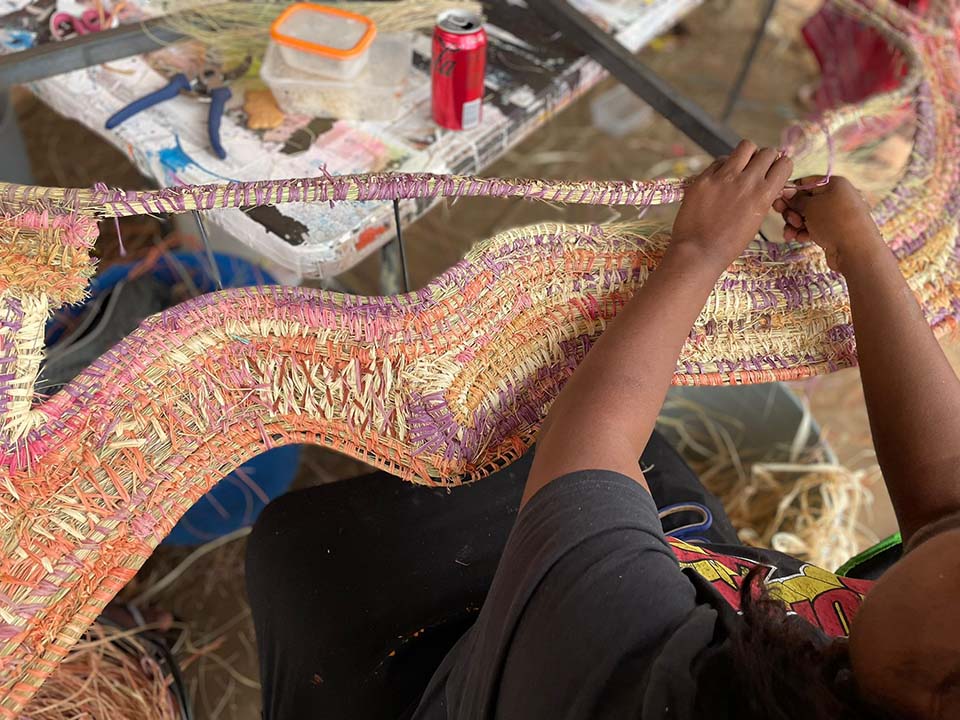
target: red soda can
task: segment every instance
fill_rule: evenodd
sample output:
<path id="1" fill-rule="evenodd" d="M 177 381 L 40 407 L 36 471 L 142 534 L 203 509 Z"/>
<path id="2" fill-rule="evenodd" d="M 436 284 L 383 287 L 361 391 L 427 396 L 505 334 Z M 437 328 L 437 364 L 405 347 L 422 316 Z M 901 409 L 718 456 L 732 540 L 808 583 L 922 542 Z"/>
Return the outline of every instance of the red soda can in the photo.
<path id="1" fill-rule="evenodd" d="M 480 17 L 474 13 L 452 10 L 440 14 L 433 33 L 431 74 L 432 78 L 432 112 L 434 121 L 442 127 L 459 130 L 472 128 L 480 123 L 484 89 L 487 37 Z"/>

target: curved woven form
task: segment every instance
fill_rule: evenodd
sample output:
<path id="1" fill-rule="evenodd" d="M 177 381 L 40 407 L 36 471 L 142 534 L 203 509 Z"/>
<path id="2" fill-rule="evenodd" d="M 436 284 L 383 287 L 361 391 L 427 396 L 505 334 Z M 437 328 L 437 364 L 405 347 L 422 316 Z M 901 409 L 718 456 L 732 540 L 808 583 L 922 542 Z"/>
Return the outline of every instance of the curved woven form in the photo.
<path id="1" fill-rule="evenodd" d="M 107 190 L 56 190 L 0 185 L 0 718 L 15 715 L 118 589 L 132 576 L 184 511 L 221 477 L 264 448 L 278 443 L 313 442 L 337 449 L 413 481 L 447 484 L 480 477 L 515 458 L 528 446 L 552 398 L 602 329 L 656 265 L 669 239 L 643 236 L 629 227 L 537 226 L 504 233 L 476 247 L 463 261 L 419 292 L 391 298 L 361 298 L 301 289 L 238 290 L 202 297 L 150 319 L 55 396 L 41 403 L 33 395 L 43 349 L 43 324 L 51 308 L 80 299 L 93 266 L 87 252 L 96 235 L 96 217 L 292 202 L 464 195 L 516 196 L 549 201 L 644 205 L 678 200 L 684 181 L 582 183 L 402 175 L 376 175 L 180 188 L 144 193 Z M 914 151 L 901 183 L 874 211 L 935 331 L 953 328 L 960 312 L 957 264 L 959 58 L 953 28 L 920 21 L 888 0 L 839 0 L 837 6 L 868 21 L 902 48 L 912 68 L 899 90 L 832 114 L 795 132 L 795 150 L 816 154 L 827 138 L 861 119 L 895 112 L 911 101 L 918 119 Z M 681 355 L 674 382 L 690 384 L 758 382 L 824 373 L 856 362 L 845 287 L 815 248 L 757 243 L 722 276 Z"/>

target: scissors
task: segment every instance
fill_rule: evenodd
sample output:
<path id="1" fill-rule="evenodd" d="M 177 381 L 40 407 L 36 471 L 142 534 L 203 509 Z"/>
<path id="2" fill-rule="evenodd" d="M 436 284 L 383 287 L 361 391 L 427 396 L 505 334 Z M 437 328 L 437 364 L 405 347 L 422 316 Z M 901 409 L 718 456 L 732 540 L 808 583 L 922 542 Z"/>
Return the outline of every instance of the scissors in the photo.
<path id="1" fill-rule="evenodd" d="M 708 531 L 713 525 L 713 515 L 709 508 L 701 503 L 693 502 L 671 504 L 659 509 L 658 516 L 661 521 L 675 514 L 686 513 L 696 516 L 700 516 L 698 520 L 672 529 L 665 532 L 666 536 L 690 542 L 706 542 L 702 537 L 698 537 L 696 533 Z"/>
<path id="2" fill-rule="evenodd" d="M 229 72 L 225 72 L 216 64 L 207 64 L 191 78 L 185 73 L 176 73 L 165 86 L 128 104 L 107 119 L 105 125 L 106 129 L 113 129 L 133 116 L 153 106 L 176 97 L 181 93 L 185 93 L 210 103 L 207 125 L 210 145 L 214 153 L 221 159 L 226 159 L 226 153 L 220 141 L 220 126 L 226 103 L 233 96 L 227 84 L 233 79 L 242 76 L 250 66 L 251 58 L 249 57 Z"/>

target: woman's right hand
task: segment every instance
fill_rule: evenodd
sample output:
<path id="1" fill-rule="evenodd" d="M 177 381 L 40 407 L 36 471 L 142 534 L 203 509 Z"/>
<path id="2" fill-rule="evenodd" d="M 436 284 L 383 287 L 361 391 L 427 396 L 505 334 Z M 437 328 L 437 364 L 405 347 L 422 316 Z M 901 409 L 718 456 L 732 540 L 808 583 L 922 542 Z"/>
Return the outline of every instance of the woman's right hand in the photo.
<path id="1" fill-rule="evenodd" d="M 780 198 L 774 202 L 774 209 L 782 214 L 784 221 L 784 236 L 785 240 L 813 241 L 824 250 L 828 265 L 832 270 L 844 274 L 856 263 L 865 259 L 876 247 L 883 247 L 882 237 L 870 213 L 869 207 L 857 189 L 845 177 L 835 176 L 823 185 L 806 190 L 785 187 Z M 806 185 L 823 179 L 815 176 L 801 179 L 801 184 Z"/>

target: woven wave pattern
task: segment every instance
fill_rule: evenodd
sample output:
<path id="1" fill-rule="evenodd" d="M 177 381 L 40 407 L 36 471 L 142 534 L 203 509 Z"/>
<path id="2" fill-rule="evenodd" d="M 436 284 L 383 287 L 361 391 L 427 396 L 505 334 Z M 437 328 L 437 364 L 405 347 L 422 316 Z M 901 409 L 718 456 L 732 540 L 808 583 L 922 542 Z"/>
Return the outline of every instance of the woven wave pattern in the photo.
<path id="1" fill-rule="evenodd" d="M 184 511 L 221 477 L 267 446 L 306 441 L 332 447 L 410 480 L 442 485 L 478 478 L 515 459 L 529 444 L 551 401 L 596 337 L 656 266 L 669 240 L 661 234 L 646 238 L 637 228 L 542 225 L 510 231 L 478 245 L 464 260 L 420 291 L 392 298 L 362 298 L 296 288 L 237 290 L 205 296 L 153 317 L 49 400 L 38 402 L 33 389 L 42 356 L 42 329 L 51 309 L 82 298 L 92 265 L 87 252 L 100 217 L 293 202 L 473 195 L 524 197 L 543 201 L 646 205 L 679 200 L 685 181 L 574 182 L 380 174 L 166 189 L 154 192 L 0 187 L 0 717 L 13 718 L 114 594 L 128 581 Z M 911 69 L 899 89 L 794 129 L 791 146 L 800 155 L 817 153 L 830 137 L 866 117 L 882 117 L 911 105 L 918 119 L 910 164 L 897 186 L 875 209 L 876 216 L 931 324 L 939 334 L 953 328 L 960 313 L 958 264 L 960 63 L 954 27 L 916 18 L 889 0 L 834 0 L 837 8 L 865 20 L 901 48 Z M 846 289 L 815 247 L 757 242 L 721 277 L 680 356 L 674 380 L 678 384 L 746 383 L 818 375 L 856 362 Z"/>

